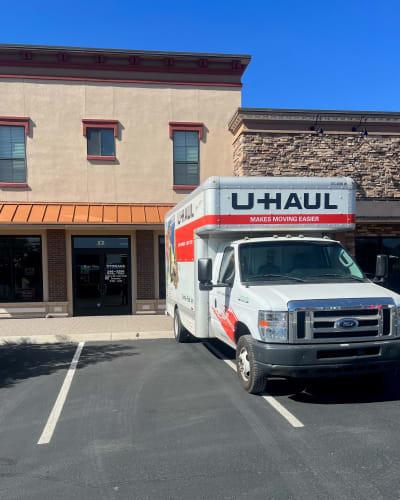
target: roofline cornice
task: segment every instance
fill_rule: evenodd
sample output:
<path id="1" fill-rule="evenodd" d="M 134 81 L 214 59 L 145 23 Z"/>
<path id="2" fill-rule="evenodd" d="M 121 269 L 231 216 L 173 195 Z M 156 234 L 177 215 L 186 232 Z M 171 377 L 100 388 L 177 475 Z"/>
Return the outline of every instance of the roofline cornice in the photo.
<path id="1" fill-rule="evenodd" d="M 247 54 L 214 53 L 198 52 L 157 51 L 144 50 L 128 49 L 101 48 L 87 47 L 61 46 L 34 45 L 26 44 L 0 44 L 0 50 L 22 50 L 46 53 L 59 52 L 64 52 L 84 54 L 88 55 L 101 53 L 103 54 L 124 55 L 158 56 L 165 57 L 169 56 L 173 57 L 192 58 L 197 58 L 230 59 L 234 59 L 250 62 L 252 56 Z"/>
<path id="2" fill-rule="evenodd" d="M 243 121 L 249 122 L 253 121 L 262 122 L 305 122 L 311 125 L 315 123 L 333 123 L 372 124 L 370 123 L 386 125 L 400 124 L 400 112 L 370 111 L 325 110 L 293 109 L 257 108 L 238 108 L 229 123 L 228 127 L 231 132 L 235 133 Z"/>
<path id="3" fill-rule="evenodd" d="M 240 54 L 223 54 L 200 52 L 148 51 L 140 50 L 59 46 L 53 46 L 14 44 L 0 44 L 0 67 L 7 68 L 4 72 L 14 73 L 13 68 L 21 67 L 31 75 L 36 75 L 45 69 L 50 71 L 49 76 L 62 72 L 70 75 L 81 76 L 82 72 L 93 74 L 100 72 L 111 74 L 129 74 L 133 75 L 142 74 L 194 74 L 206 77 L 211 75 L 219 77 L 221 81 L 238 83 L 251 60 L 251 56 Z"/>

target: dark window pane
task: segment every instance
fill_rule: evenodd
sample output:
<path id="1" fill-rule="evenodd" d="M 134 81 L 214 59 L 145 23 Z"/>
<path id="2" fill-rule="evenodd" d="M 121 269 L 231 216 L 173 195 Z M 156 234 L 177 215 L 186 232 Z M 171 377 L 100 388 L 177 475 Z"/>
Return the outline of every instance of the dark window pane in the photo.
<path id="1" fill-rule="evenodd" d="M 101 132 L 101 155 L 104 156 L 114 156 L 115 154 L 114 141 L 114 131 L 111 129 L 102 129 Z"/>
<path id="2" fill-rule="evenodd" d="M 196 131 L 186 131 L 185 134 L 186 145 L 189 146 L 194 146 L 198 147 L 198 132 Z"/>
<path id="3" fill-rule="evenodd" d="M 23 237 L 16 237 L 14 240 L 13 261 L 14 287 L 14 292 L 16 300 L 27 301 L 31 301 L 40 300 L 42 295 L 41 250 L 41 245 L 40 238 L 36 237 L 27 238 Z"/>
<path id="4" fill-rule="evenodd" d="M 176 163 L 174 170 L 174 185 L 199 185 L 199 173 L 198 164 Z"/>
<path id="5" fill-rule="evenodd" d="M 25 159 L 25 128 L 20 126 L 0 126 L 0 158 L 9 159 L 17 158 L 18 159 Z"/>
<path id="6" fill-rule="evenodd" d="M 364 273 L 370 278 L 375 275 L 376 257 L 380 252 L 381 245 L 380 238 L 376 237 L 359 237 L 355 239 L 355 255 L 356 259 Z"/>
<path id="7" fill-rule="evenodd" d="M 25 160 L 0 159 L 0 182 L 26 182 L 26 173 Z"/>
<path id="8" fill-rule="evenodd" d="M 90 155 L 101 155 L 101 129 L 89 128 L 87 128 L 87 154 Z"/>
<path id="9" fill-rule="evenodd" d="M 186 139 L 185 132 L 183 131 L 174 131 L 173 134 L 173 138 L 174 148 L 177 147 L 185 147 L 186 143 Z"/>
<path id="10" fill-rule="evenodd" d="M 386 285 L 389 289 L 393 290 L 398 293 L 400 293 L 400 238 L 393 237 L 389 238 L 382 238 L 382 253 L 389 256 L 389 268 L 388 279 Z"/>
<path id="11" fill-rule="evenodd" d="M 12 287 L 11 260 L 11 256 L 10 249 L 8 243 L 8 239 L 4 238 L 0 238 L 0 301 L 5 301 L 9 300 L 12 296 Z"/>
<path id="12" fill-rule="evenodd" d="M 43 296 L 42 291 L 42 262 L 41 237 L 14 237 L 2 236 L 0 239 L 0 301 L 41 301 Z"/>
<path id="13" fill-rule="evenodd" d="M 186 161 L 186 148 L 184 147 L 178 147 L 174 148 L 174 160 L 177 162 L 182 162 Z"/>
<path id="14" fill-rule="evenodd" d="M 159 299 L 166 299 L 166 293 L 165 274 L 166 270 L 165 269 L 165 238 L 163 234 L 158 237 L 159 257 Z"/>
<path id="15" fill-rule="evenodd" d="M 24 127 L 16 126 L 0 126 L 0 182 L 26 182 L 25 148 L 25 131 Z"/>
<path id="16" fill-rule="evenodd" d="M 199 185 L 199 139 L 198 132 L 194 131 L 174 131 L 173 135 L 174 147 L 174 185 Z"/>
<path id="17" fill-rule="evenodd" d="M 233 281 L 235 274 L 235 268 L 234 249 L 231 247 L 229 247 L 224 250 L 218 281 L 224 283 L 228 281 Z"/>

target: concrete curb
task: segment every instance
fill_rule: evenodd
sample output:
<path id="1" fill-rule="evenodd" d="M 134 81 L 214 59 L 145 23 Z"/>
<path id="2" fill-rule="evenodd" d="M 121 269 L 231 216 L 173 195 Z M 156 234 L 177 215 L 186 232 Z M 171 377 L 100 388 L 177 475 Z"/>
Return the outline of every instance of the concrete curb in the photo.
<path id="1" fill-rule="evenodd" d="M 11 344 L 42 344 L 65 343 L 73 343 L 91 341 L 110 341 L 133 340 L 159 339 L 174 338 L 173 331 L 150 331 L 138 332 L 133 332 L 94 333 L 78 334 L 61 334 L 17 336 L 0 336 L 0 345 Z"/>

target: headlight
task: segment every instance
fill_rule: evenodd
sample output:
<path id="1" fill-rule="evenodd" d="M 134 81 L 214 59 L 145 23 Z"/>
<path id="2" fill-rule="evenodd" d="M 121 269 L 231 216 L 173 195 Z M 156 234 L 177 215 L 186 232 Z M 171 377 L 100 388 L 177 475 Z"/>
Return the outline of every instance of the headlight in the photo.
<path id="1" fill-rule="evenodd" d="M 288 342 L 288 312 L 279 312 L 259 311 L 258 320 L 258 325 L 260 334 L 262 341 L 267 342 Z"/>

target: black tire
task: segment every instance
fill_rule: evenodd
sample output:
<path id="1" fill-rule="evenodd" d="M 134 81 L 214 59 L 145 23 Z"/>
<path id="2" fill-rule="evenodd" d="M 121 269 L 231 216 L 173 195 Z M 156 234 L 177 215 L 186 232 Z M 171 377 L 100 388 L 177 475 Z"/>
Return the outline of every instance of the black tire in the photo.
<path id="1" fill-rule="evenodd" d="M 178 309 L 176 307 L 174 314 L 174 332 L 175 340 L 179 343 L 183 343 L 190 342 L 192 337 L 189 332 L 185 329 L 181 322 Z"/>
<path id="2" fill-rule="evenodd" d="M 253 341 L 251 335 L 244 335 L 239 338 L 236 351 L 236 357 L 237 371 L 241 385 L 248 392 L 252 394 L 258 394 L 264 391 L 267 381 L 267 377 L 260 363 L 256 362 L 254 350 Z"/>

